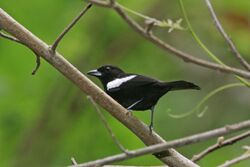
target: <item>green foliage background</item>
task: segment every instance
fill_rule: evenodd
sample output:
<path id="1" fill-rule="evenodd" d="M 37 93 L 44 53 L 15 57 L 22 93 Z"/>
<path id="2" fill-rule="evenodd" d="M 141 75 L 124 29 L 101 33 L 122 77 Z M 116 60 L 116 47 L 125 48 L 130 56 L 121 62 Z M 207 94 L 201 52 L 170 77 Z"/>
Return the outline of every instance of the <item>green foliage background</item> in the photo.
<path id="1" fill-rule="evenodd" d="M 118 153 L 119 151 L 107 133 L 99 118 L 83 93 L 46 62 L 42 61 L 41 67 L 36 75 L 32 77 L 31 72 L 35 65 L 35 57 L 31 51 L 24 47 L 0 38 L 0 166 L 26 166 L 41 167 L 45 166 L 52 167 L 65 166 L 71 164 L 70 157 L 74 157 L 79 162 L 87 161 Z M 59 51 L 72 63 L 84 73 L 103 64 L 114 64 L 129 72 L 134 72 L 152 76 L 166 81 L 183 79 L 194 82 L 202 87 L 201 91 L 188 91 L 172 92 L 163 97 L 159 102 L 156 108 L 155 123 L 155 129 L 164 139 L 169 140 L 178 138 L 248 119 L 250 115 L 249 88 L 237 88 L 228 90 L 219 94 L 207 102 L 208 111 L 204 117 L 199 118 L 194 115 L 181 119 L 174 119 L 168 116 L 167 111 L 171 110 L 177 114 L 188 112 L 208 93 L 219 86 L 236 81 L 231 75 L 224 74 L 184 62 L 172 55 L 163 51 L 141 37 L 132 30 L 128 26 L 116 13 L 110 10 L 94 6 L 92 8 L 63 40 L 60 44 Z M 71 1 L 65 0 L 46 0 L 40 1 L 24 0 L 20 1 L 14 0 L 0 0 L 0 6 L 28 29 L 47 43 L 51 44 L 57 36 L 72 19 L 85 6 L 85 2 L 78 0 Z M 213 3 L 216 11 L 226 30 L 235 42 L 240 52 L 250 61 L 250 47 L 249 43 L 250 35 L 250 1 L 243 0 L 235 1 L 220 0 Z M 228 64 L 233 66 L 240 67 L 223 40 L 214 27 L 209 14 L 203 1 L 195 0 L 184 2 L 190 19 L 196 31 L 207 46 Z M 131 1 L 119 0 L 123 5 L 134 10 L 159 19 L 177 19 L 182 17 L 178 1 L 142 0 Z M 186 31 L 175 31 L 167 34 L 167 29 L 155 28 L 156 34 L 169 43 L 189 53 L 205 59 L 209 59 L 204 51 L 200 49 L 190 34 Z M 209 167 L 218 165 L 243 153 L 241 146 L 249 143 L 249 139 L 234 145 L 217 151 L 199 162 L 200 165 Z M 144 146 L 136 137 L 117 121 L 104 111 L 107 119 L 120 141 L 129 149 L 139 148 Z M 189 158 L 194 154 L 202 150 L 217 140 L 210 141 L 184 147 L 177 150 Z M 162 164 L 157 159 L 150 155 L 119 163 L 119 164 L 140 165 L 158 165 Z M 149 122 L 149 112 L 134 112 L 135 116 L 145 122 Z M 243 167 L 249 165 L 250 161 L 245 161 L 235 166 Z M 135 17 L 139 22 L 144 23 L 140 18 Z M 99 85 L 96 79 L 90 78 Z"/>

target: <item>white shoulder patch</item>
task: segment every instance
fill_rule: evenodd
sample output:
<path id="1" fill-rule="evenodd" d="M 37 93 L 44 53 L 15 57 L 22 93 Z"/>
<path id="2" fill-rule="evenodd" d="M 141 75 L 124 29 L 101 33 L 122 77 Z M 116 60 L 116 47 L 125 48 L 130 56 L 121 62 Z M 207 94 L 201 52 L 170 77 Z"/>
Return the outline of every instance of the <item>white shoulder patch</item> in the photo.
<path id="1" fill-rule="evenodd" d="M 116 79 L 107 83 L 107 90 L 108 90 L 119 87 L 119 86 L 128 81 L 136 77 L 136 75 L 132 75 L 128 76 L 121 78 Z"/>

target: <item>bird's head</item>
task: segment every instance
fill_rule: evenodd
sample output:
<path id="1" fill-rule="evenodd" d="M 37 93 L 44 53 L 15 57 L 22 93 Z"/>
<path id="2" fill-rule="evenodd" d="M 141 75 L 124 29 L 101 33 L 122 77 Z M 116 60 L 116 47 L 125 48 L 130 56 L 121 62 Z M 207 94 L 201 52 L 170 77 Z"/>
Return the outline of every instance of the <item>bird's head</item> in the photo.
<path id="1" fill-rule="evenodd" d="M 125 73 L 119 68 L 111 65 L 105 65 L 98 68 L 99 69 L 92 70 L 87 73 L 89 75 L 94 76 L 101 80 L 102 83 L 105 84 L 117 78 L 123 74 Z"/>

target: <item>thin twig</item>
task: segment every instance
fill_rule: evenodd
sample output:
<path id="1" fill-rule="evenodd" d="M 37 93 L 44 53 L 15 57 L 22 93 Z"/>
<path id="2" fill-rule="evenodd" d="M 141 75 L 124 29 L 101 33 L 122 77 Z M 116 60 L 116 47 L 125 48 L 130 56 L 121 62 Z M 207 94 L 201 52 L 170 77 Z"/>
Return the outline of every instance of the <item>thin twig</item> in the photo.
<path id="1" fill-rule="evenodd" d="M 112 8 L 117 12 L 128 25 L 142 36 L 157 46 L 163 49 L 164 50 L 172 53 L 186 62 L 190 62 L 201 66 L 204 67 L 223 72 L 229 73 L 233 73 L 242 77 L 250 79 L 250 73 L 246 71 L 224 65 L 218 65 L 220 64 L 210 62 L 193 56 L 180 50 L 179 50 L 165 42 L 160 39 L 152 33 L 148 34 L 139 24 L 126 14 L 120 6 L 120 4 L 116 2 L 111 6 L 109 2 L 102 1 L 98 0 L 88 0 L 93 4 L 95 4 L 101 6 L 101 7 Z"/>
<path id="2" fill-rule="evenodd" d="M 222 61 L 212 52 L 211 52 L 201 40 L 195 32 L 188 18 L 183 2 L 183 0 L 179 0 L 181 9 L 188 26 L 188 28 L 190 31 L 192 35 L 195 40 L 200 46 L 207 54 L 208 56 L 216 62 L 221 65 L 225 65 L 223 66 L 227 65 Z M 250 82 L 247 81 L 240 77 L 236 75 L 235 77 L 241 82 L 244 83 L 245 86 L 250 87 Z"/>
<path id="3" fill-rule="evenodd" d="M 157 153 L 166 150 L 170 148 L 175 148 L 199 142 L 224 135 L 241 130 L 248 128 L 250 128 L 250 120 L 248 120 L 236 124 L 230 125 L 220 128 L 205 132 L 198 134 L 167 142 L 168 143 L 162 143 L 135 150 L 130 150 L 131 154 L 129 155 L 124 153 L 111 156 L 101 159 L 80 164 L 79 163 L 77 167 L 93 167 L 91 166 L 110 164 L 116 162 L 123 161 L 121 160 L 126 160 L 140 156 L 148 154 Z"/>
<path id="4" fill-rule="evenodd" d="M 18 43 L 23 44 L 21 41 L 14 37 L 6 34 L 2 32 L 0 32 L 0 36 L 4 38 Z"/>
<path id="5" fill-rule="evenodd" d="M 250 159 L 250 154 L 244 154 L 236 158 L 226 162 L 225 164 L 218 166 L 219 167 L 229 167 L 242 161 L 248 159 Z"/>
<path id="6" fill-rule="evenodd" d="M 246 152 L 242 154 L 242 155 L 231 160 L 227 161 L 223 164 L 218 166 L 219 167 L 229 167 L 240 162 L 245 160 L 250 159 L 250 151 L 249 147 L 248 147 Z"/>
<path id="7" fill-rule="evenodd" d="M 32 73 L 30 74 L 35 75 L 40 66 L 41 62 L 40 60 L 40 56 L 39 55 L 35 53 L 36 57 L 36 66 L 32 72 Z"/>
<path id="8" fill-rule="evenodd" d="M 250 71 L 250 65 L 241 55 L 237 49 L 233 42 L 224 30 L 219 20 L 218 19 L 212 6 L 210 0 L 204 0 L 208 8 L 212 18 L 214 22 L 216 27 L 223 37 L 230 47 L 232 52 L 242 65 L 244 67 L 249 71 Z"/>
<path id="9" fill-rule="evenodd" d="M 89 9 L 91 8 L 92 4 L 90 3 L 88 3 L 85 8 L 81 11 L 79 15 L 75 18 L 74 19 L 63 31 L 58 37 L 52 45 L 51 47 L 51 51 L 54 52 L 55 52 L 56 49 L 59 43 L 69 30 L 77 23 L 80 19 L 88 10 Z"/>
<path id="10" fill-rule="evenodd" d="M 75 166 L 79 165 L 78 164 L 73 156 L 71 159 L 73 165 Z"/>
<path id="11" fill-rule="evenodd" d="M 87 97 L 95 108 L 95 110 L 99 116 L 101 120 L 108 132 L 112 138 L 114 142 L 118 147 L 121 151 L 127 154 L 131 154 L 128 150 L 124 148 L 124 147 L 119 141 L 116 137 L 108 123 L 105 117 L 100 110 L 98 106 L 92 98 L 91 96 L 87 96 Z"/>
<path id="12" fill-rule="evenodd" d="M 16 42 L 20 44 L 24 45 L 21 41 L 14 37 L 6 34 L 2 32 L 0 32 L 0 37 L 2 37 L 6 39 L 10 40 L 14 42 Z M 40 56 L 34 52 L 34 53 L 36 56 L 36 66 L 34 70 L 33 70 L 31 74 L 34 75 L 35 75 L 35 74 L 39 68 L 40 66 Z"/>
<path id="13" fill-rule="evenodd" d="M 216 150 L 226 146 L 231 145 L 250 136 L 250 131 L 248 131 L 246 132 L 241 134 L 228 139 L 223 141 L 219 141 L 215 144 L 209 147 L 203 151 L 198 154 L 193 156 L 192 161 L 196 162 L 203 158 L 210 153 Z"/>

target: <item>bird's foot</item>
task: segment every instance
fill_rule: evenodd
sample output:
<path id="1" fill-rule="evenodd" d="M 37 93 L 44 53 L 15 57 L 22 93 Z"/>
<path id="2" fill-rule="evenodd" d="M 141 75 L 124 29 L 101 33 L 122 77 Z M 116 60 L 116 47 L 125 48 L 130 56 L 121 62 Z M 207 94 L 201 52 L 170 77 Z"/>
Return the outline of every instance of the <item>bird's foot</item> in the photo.
<path id="1" fill-rule="evenodd" d="M 153 129 L 153 125 L 151 124 L 150 123 L 149 128 L 150 134 L 152 134 Z"/>

